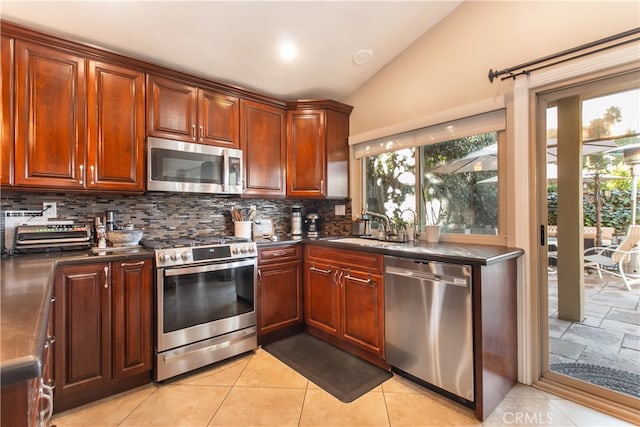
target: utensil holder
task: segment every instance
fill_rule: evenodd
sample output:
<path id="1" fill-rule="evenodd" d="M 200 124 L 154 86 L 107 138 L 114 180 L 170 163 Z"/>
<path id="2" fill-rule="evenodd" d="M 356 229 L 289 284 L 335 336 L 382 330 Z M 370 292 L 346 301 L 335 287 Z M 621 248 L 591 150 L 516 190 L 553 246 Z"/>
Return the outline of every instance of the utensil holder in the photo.
<path id="1" fill-rule="evenodd" d="M 235 237 L 251 239 L 252 225 L 252 221 L 234 221 L 234 233 Z"/>

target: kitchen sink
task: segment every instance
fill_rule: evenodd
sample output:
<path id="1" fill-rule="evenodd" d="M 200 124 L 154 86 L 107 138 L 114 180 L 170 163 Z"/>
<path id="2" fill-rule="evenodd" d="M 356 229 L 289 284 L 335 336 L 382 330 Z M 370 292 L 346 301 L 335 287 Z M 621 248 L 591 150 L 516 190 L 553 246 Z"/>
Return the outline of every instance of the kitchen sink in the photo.
<path id="1" fill-rule="evenodd" d="M 365 238 L 360 238 L 354 237 L 352 238 L 340 238 L 330 239 L 327 241 L 349 244 L 372 247 L 377 247 L 396 246 L 402 244 L 402 242 L 392 241 L 385 241 L 373 239 Z"/>

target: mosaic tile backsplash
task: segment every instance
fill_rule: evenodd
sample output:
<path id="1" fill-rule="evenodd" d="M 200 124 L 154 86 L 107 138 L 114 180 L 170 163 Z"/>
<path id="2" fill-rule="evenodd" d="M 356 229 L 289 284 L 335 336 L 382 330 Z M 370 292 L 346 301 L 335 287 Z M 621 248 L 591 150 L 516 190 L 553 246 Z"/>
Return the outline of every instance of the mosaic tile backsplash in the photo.
<path id="1" fill-rule="evenodd" d="M 2 211 L 9 210 L 42 210 L 42 202 L 55 202 L 57 206 L 57 217 L 93 224 L 94 217 L 100 216 L 104 217 L 107 210 L 115 211 L 116 227 L 131 223 L 137 228 L 144 229 L 145 238 L 172 238 L 191 235 L 233 235 L 233 224 L 230 214 L 231 208 L 256 206 L 256 218 L 267 218 L 272 220 L 275 234 L 284 235 L 290 233 L 290 216 L 292 206 L 302 206 L 303 216 L 309 212 L 316 212 L 320 215 L 322 232 L 329 235 L 350 235 L 352 228 L 351 202 L 347 200 L 334 201 L 318 200 L 278 200 L 230 198 L 199 194 L 157 193 L 149 193 L 142 195 L 98 195 L 67 193 L 32 193 L 3 191 L 0 197 Z M 346 205 L 346 215 L 335 216 L 335 205 Z M 4 247 L 4 214 L 0 222 L 1 239 Z"/>

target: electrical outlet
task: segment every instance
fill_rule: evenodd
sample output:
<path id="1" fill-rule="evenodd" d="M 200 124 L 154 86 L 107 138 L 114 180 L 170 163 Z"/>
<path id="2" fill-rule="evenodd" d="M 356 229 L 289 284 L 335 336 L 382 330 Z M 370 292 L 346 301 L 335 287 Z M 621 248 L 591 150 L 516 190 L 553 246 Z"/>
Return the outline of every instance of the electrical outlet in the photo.
<path id="1" fill-rule="evenodd" d="M 52 218 L 56 218 L 57 216 L 57 206 L 56 202 L 43 202 L 43 216 L 45 217 Z"/>
<path id="2" fill-rule="evenodd" d="M 346 213 L 346 206 L 344 205 L 335 205 L 335 215 L 338 216 L 344 216 Z"/>

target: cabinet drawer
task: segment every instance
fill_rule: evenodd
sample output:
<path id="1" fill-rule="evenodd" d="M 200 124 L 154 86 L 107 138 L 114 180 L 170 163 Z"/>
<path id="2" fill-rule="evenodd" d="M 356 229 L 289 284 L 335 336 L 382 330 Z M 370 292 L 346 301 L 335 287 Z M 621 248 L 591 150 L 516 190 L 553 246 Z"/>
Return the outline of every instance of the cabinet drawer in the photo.
<path id="1" fill-rule="evenodd" d="M 269 264 L 285 262 L 295 260 L 300 260 L 302 255 L 301 246 L 302 245 L 296 244 L 294 245 L 290 245 L 261 248 L 258 249 L 258 264 L 262 265 L 265 264 Z"/>
<path id="2" fill-rule="evenodd" d="M 314 258 L 319 258 L 330 264 L 348 268 L 356 269 L 360 271 L 383 274 L 383 255 L 361 251 L 357 251 L 310 245 L 306 247 L 305 259 L 310 260 Z"/>

